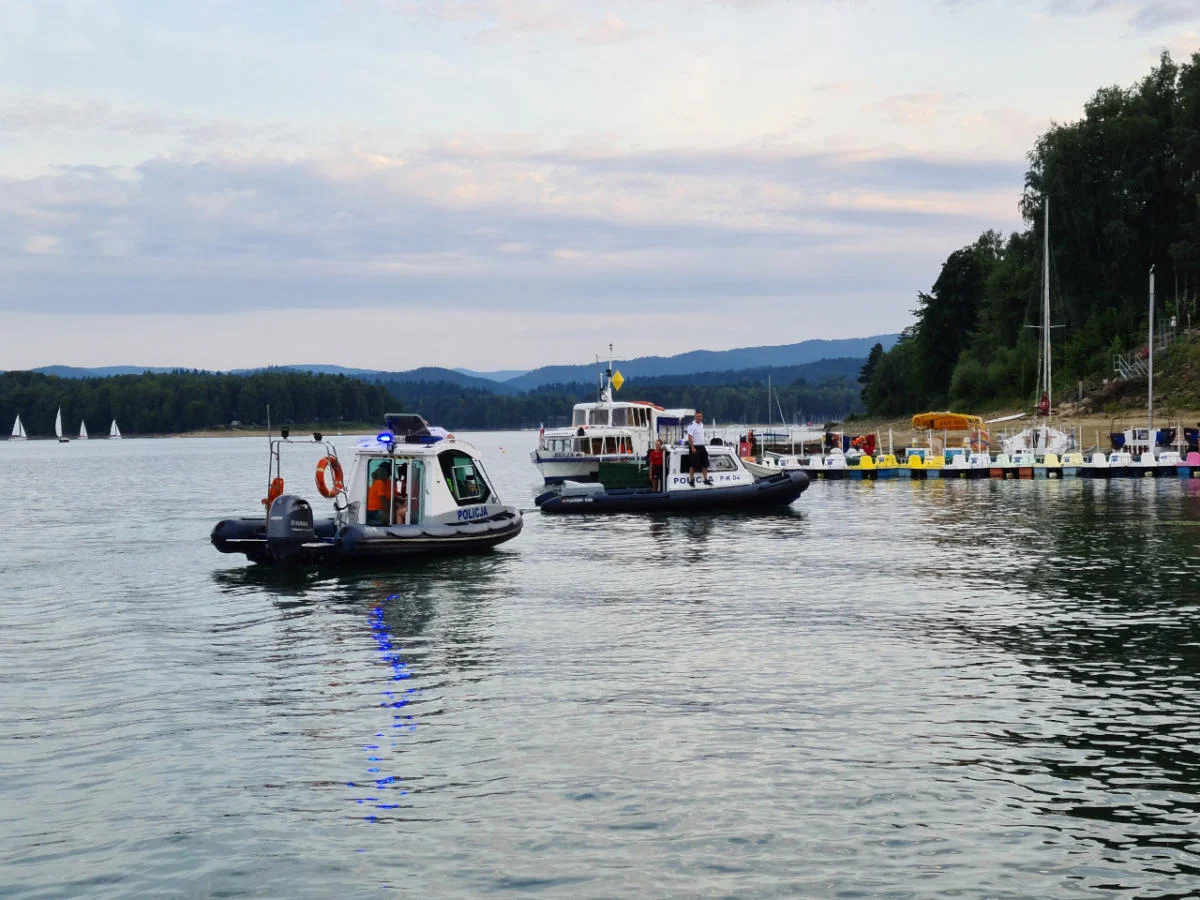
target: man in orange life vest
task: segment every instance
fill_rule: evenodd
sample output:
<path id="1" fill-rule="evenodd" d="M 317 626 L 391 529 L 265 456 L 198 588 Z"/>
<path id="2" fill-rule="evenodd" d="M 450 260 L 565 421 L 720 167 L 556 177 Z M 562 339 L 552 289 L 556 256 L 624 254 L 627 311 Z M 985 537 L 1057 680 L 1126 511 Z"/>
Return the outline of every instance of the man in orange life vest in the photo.
<path id="1" fill-rule="evenodd" d="M 391 478 L 392 470 L 390 461 L 384 461 L 374 470 L 373 479 L 368 489 L 367 504 L 367 524 L 389 524 L 389 512 L 392 508 Z M 398 481 L 396 485 L 395 510 L 393 521 L 403 523 L 406 513 L 406 506 L 403 481 Z"/>

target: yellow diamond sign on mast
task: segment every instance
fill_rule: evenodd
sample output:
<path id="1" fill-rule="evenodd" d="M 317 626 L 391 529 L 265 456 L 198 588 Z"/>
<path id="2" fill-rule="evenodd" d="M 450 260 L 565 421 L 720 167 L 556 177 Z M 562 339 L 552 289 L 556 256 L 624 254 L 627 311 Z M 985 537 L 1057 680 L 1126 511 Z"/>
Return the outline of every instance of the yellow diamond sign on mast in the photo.
<path id="1" fill-rule="evenodd" d="M 614 372 L 610 383 L 615 391 L 619 391 L 624 382 L 624 378 L 618 370 Z"/>

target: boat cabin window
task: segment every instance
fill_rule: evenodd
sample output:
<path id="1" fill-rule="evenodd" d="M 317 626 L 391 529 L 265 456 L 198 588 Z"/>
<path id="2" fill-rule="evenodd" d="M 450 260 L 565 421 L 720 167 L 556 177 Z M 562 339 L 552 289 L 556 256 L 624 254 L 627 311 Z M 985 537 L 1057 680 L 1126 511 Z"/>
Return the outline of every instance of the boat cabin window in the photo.
<path id="1" fill-rule="evenodd" d="M 593 409 L 590 415 L 592 425 L 609 425 L 609 409 Z"/>
<path id="2" fill-rule="evenodd" d="M 491 489 L 482 470 L 469 455 L 457 450 L 447 450 L 438 455 L 439 463 L 448 488 L 459 506 L 486 503 L 491 496 Z"/>
<path id="3" fill-rule="evenodd" d="M 612 410 L 611 423 L 614 426 L 624 426 L 629 424 L 628 417 L 628 413 L 632 411 L 625 408 L 615 408 Z"/>
<path id="4" fill-rule="evenodd" d="M 576 408 L 573 410 L 572 427 L 586 425 L 587 423 L 587 411 L 584 409 Z"/>
<path id="5" fill-rule="evenodd" d="M 710 471 L 721 472 L 737 471 L 737 467 L 732 457 L 724 454 L 711 454 L 709 460 L 710 464 L 709 467 Z"/>
<path id="6" fill-rule="evenodd" d="M 404 523 L 406 508 L 404 500 L 407 494 L 407 484 L 408 466 L 406 461 L 386 459 L 369 459 L 367 468 L 365 525 L 386 525 L 390 521 Z M 395 500 L 391 499 L 394 492 Z"/>

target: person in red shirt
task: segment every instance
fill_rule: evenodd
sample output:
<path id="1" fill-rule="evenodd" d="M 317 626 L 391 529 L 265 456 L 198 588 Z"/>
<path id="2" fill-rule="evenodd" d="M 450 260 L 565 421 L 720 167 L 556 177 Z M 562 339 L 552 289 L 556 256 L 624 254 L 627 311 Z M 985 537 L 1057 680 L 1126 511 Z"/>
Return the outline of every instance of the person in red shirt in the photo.
<path id="1" fill-rule="evenodd" d="M 648 452 L 648 459 L 652 490 L 656 492 L 661 491 L 662 487 L 664 460 L 664 446 L 661 438 L 656 441 L 655 447 Z"/>

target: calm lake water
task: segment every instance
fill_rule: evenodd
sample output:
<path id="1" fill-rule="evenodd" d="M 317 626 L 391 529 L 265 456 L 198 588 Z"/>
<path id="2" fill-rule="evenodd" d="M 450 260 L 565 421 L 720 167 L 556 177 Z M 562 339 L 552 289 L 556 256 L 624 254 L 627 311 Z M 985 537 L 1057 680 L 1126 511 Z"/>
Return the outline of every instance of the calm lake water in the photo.
<path id="1" fill-rule="evenodd" d="M 0 572 L 0 895 L 21 897 L 234 896 L 361 896 L 389 890 L 421 896 L 1006 897 L 1185 897 L 1200 890 L 1200 481 L 817 483 L 788 511 L 756 516 L 571 519 L 527 514 L 524 534 L 487 556 L 419 563 L 401 571 L 278 576 L 212 550 L 207 535 L 217 518 L 254 512 L 265 489 L 265 439 L 0 443 L 0 516 L 10 527 Z M 503 499 L 528 509 L 538 482 L 527 455 L 534 433 L 476 436 Z M 283 460 L 290 488 L 311 497 L 315 451 L 297 448 Z"/>

